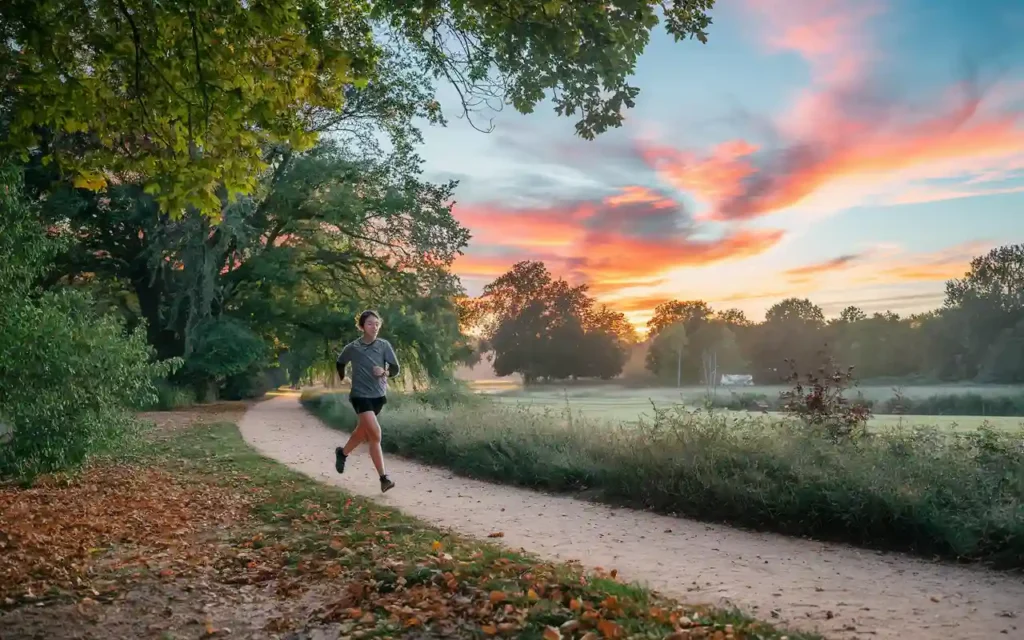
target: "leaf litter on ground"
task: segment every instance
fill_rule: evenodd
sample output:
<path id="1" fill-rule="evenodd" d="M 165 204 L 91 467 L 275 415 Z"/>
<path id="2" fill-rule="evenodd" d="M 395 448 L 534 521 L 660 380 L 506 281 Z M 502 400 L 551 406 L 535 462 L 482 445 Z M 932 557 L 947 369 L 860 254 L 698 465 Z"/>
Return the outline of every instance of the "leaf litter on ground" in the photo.
<path id="1" fill-rule="evenodd" d="M 342 637 L 512 637 L 550 640 L 648 638 L 731 640 L 786 637 L 785 633 L 736 613 L 677 603 L 619 580 L 616 570 L 585 572 L 577 563 L 553 564 L 489 543 L 471 540 L 432 528 L 394 511 L 319 484 L 262 457 L 246 447 L 233 424 L 205 424 L 157 440 L 145 464 L 102 464 L 89 467 L 77 477 L 49 477 L 30 488 L 0 488 L 0 597 L 7 608 L 71 599 L 90 611 L 118 601 L 142 579 L 173 584 L 189 591 L 195 584 L 268 588 L 281 606 L 271 610 L 255 629 L 236 628 L 256 619 L 235 621 L 232 636 L 283 637 L 298 631 L 328 628 Z M 208 617 L 197 619 L 205 636 L 224 635 L 224 627 Z M 812 635 L 788 634 L 794 640 Z"/>

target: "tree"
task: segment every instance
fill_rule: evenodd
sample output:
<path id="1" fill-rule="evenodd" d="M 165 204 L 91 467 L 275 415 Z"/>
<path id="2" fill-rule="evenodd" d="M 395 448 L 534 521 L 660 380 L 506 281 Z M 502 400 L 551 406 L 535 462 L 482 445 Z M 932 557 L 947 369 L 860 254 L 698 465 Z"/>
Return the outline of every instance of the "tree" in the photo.
<path id="1" fill-rule="evenodd" d="M 773 305 L 767 310 L 765 319 L 766 323 L 798 322 L 817 327 L 824 325 L 825 319 L 822 309 L 808 299 L 788 298 Z"/>
<path id="2" fill-rule="evenodd" d="M 861 321 L 866 319 L 867 317 L 866 313 L 858 307 L 854 306 L 848 306 L 842 310 L 838 319 L 842 323 L 852 323 Z"/>
<path id="3" fill-rule="evenodd" d="M 714 315 L 713 310 L 703 301 L 681 301 L 673 300 L 656 305 L 653 316 L 647 323 L 648 334 L 651 338 L 655 337 L 664 329 L 678 322 L 683 322 L 689 331 L 695 331 L 698 324 L 706 321 Z"/>
<path id="4" fill-rule="evenodd" d="M 989 300 L 1001 309 L 1008 312 L 1019 312 L 1024 306 L 1024 244 L 999 246 L 983 256 L 976 257 L 971 261 L 969 270 L 962 279 L 951 279 L 946 284 L 946 307 L 959 307 L 973 300 Z"/>
<path id="5" fill-rule="evenodd" d="M 756 377 L 766 381 L 782 382 L 788 374 L 787 361 L 795 361 L 800 370 L 813 370 L 825 362 L 827 355 L 823 329 L 825 325 L 823 310 L 808 299 L 788 298 L 773 305 L 766 311 L 765 322 L 752 331 L 750 358 Z"/>
<path id="6" fill-rule="evenodd" d="M 585 285 L 572 286 L 563 280 L 553 278 L 542 262 L 521 262 L 485 287 L 480 302 L 490 320 L 486 323 L 485 335 L 495 354 L 493 362 L 495 373 L 500 376 L 520 373 L 528 384 L 540 378 L 555 379 L 594 377 L 608 379 L 621 373 L 628 354 L 628 347 L 635 339 L 635 331 L 623 315 L 603 307 L 597 308 Z"/>
<path id="7" fill-rule="evenodd" d="M 8 148 L 19 152 L 41 148 L 84 188 L 100 188 L 127 175 L 155 197 L 161 211 L 179 215 L 190 207 L 215 218 L 225 199 L 252 192 L 266 163 L 262 150 L 280 142 L 302 152 L 318 140 L 314 114 L 342 110 L 348 93 L 385 77 L 379 63 L 388 51 L 419 67 L 421 74 L 452 83 L 467 114 L 489 99 L 526 113 L 550 95 L 560 116 L 580 114 L 576 132 L 588 139 L 622 122 L 622 110 L 633 106 L 638 90 L 626 82 L 661 15 L 669 34 L 705 40 L 713 0 L 631 1 L 582 7 L 561 2 L 415 2 L 390 0 L 368 3 L 340 0 L 326 3 L 211 0 L 155 3 L 142 0 L 13 0 L 0 5 L 0 68 Z"/>
<path id="8" fill-rule="evenodd" d="M 283 150 L 273 169 L 263 174 L 258 192 L 226 206 L 218 224 L 193 213 L 176 220 L 158 214 L 156 202 L 136 184 L 112 185 L 98 193 L 65 185 L 55 189 L 45 176 L 38 179 L 44 220 L 68 238 L 68 250 L 56 257 L 49 284 L 101 279 L 130 295 L 129 321 L 145 321 L 149 340 L 162 358 L 184 357 L 187 363 L 176 376 L 208 397 L 211 387 L 228 385 L 231 376 L 251 377 L 295 343 L 288 363 L 294 371 L 303 371 L 313 364 L 308 358 L 328 359 L 331 342 L 354 337 L 353 318 L 361 306 L 385 301 L 419 320 L 402 325 L 415 334 L 405 345 L 417 353 L 407 371 L 441 376 L 460 344 L 454 298 L 462 292 L 447 268 L 465 245 L 469 233 L 451 217 L 451 184 L 435 185 L 418 179 L 418 163 L 402 149 L 377 160 L 361 156 L 338 143 L 324 143 L 303 154 Z M 230 360 L 222 353 L 213 359 L 204 353 L 208 332 L 229 331 L 238 347 Z M 404 340 L 402 334 L 390 334 L 398 347 Z M 427 338 L 425 326 L 444 340 Z M 37 162 L 36 171 L 48 171 Z"/>
<path id="9" fill-rule="evenodd" d="M 748 365 L 742 353 L 734 331 L 729 325 L 721 321 L 715 320 L 699 326 L 696 335 L 692 336 L 692 344 L 701 346 L 703 354 L 714 354 L 718 370 L 729 373 L 740 373 L 745 371 Z M 709 382 L 705 378 L 704 382 Z"/>
<path id="10" fill-rule="evenodd" d="M 739 309 L 734 308 L 715 313 L 715 317 L 724 323 L 734 328 L 746 328 L 752 325 L 751 321 L 747 318 L 745 313 Z"/>
<path id="11" fill-rule="evenodd" d="M 672 361 L 675 365 L 676 383 L 677 387 L 681 387 L 683 378 L 683 359 L 689 343 L 685 322 L 680 321 L 661 329 L 650 346 L 650 351 L 657 355 L 655 360 L 661 368 L 654 372 L 662 375 L 668 367 L 664 365 Z"/>
<path id="12" fill-rule="evenodd" d="M 703 301 L 681 301 L 674 300 L 657 305 L 652 317 L 648 322 L 648 336 L 655 341 L 660 332 L 681 322 L 689 339 L 689 352 L 695 356 L 681 362 L 681 375 L 684 380 L 694 382 L 703 379 L 703 364 L 700 356 L 709 346 L 694 340 L 700 336 L 707 336 L 699 330 L 714 317 L 714 311 Z M 653 341 L 646 355 L 646 368 L 657 375 L 664 375 L 670 368 L 673 372 L 680 368 L 675 352 L 654 348 Z M 660 358 L 669 353 L 670 359 L 663 363 Z"/>
<path id="13" fill-rule="evenodd" d="M 1024 318 L 1024 245 L 1005 245 L 972 260 L 968 271 L 963 278 L 947 281 L 944 318 L 955 338 L 954 343 L 960 348 L 952 355 L 966 376 L 973 378 L 979 376 L 990 382 L 1002 381 L 998 377 L 1014 380 L 1024 376 L 1024 371 L 1014 372 L 1003 353 L 1014 351 L 1015 328 Z"/>

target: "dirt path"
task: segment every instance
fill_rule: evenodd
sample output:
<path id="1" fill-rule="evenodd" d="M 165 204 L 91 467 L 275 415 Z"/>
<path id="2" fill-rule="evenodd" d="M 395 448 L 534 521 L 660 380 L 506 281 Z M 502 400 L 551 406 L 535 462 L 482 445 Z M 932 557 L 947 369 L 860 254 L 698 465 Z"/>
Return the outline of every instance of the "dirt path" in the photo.
<path id="1" fill-rule="evenodd" d="M 552 496 L 453 476 L 451 472 L 392 457 L 385 460 L 398 487 L 382 497 L 368 454 L 362 449 L 351 458 L 345 476 L 338 476 L 333 470 L 333 450 L 345 438 L 302 409 L 295 394 L 260 402 L 247 412 L 239 425 L 245 441 L 263 453 L 309 476 L 376 499 L 405 512 L 465 534 L 481 537 L 500 530 L 506 544 L 549 558 L 578 560 L 591 567 L 617 568 L 623 577 L 686 601 L 734 605 L 758 617 L 807 630 L 817 630 L 831 638 L 888 638 L 939 639 L 1024 638 L 1024 577 L 997 573 L 974 568 L 935 564 L 905 557 L 767 534 L 752 533 L 694 521 L 608 507 L 571 498 Z"/>

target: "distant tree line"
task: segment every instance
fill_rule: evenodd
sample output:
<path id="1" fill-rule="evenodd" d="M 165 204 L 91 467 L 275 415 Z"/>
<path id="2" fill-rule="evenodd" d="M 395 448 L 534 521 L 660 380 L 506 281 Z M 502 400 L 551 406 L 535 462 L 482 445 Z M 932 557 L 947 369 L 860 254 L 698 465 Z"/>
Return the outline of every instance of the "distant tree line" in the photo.
<path id="1" fill-rule="evenodd" d="M 759 385 L 783 382 L 794 366 L 807 372 L 825 365 L 830 359 L 844 366 L 853 366 L 858 378 L 1015 384 L 1024 382 L 1024 245 L 1006 245 L 974 259 L 963 277 L 948 281 L 942 308 L 904 316 L 890 311 L 870 314 L 855 306 L 846 307 L 838 317 L 827 320 L 821 308 L 808 299 L 788 298 L 771 305 L 762 322 L 753 322 L 739 309 L 716 310 L 702 300 L 672 300 L 658 305 L 648 325 L 646 369 L 665 382 L 688 384 L 705 383 L 710 359 L 716 362 L 716 374 L 751 374 Z M 583 286 L 572 287 L 551 277 L 542 263 L 521 263 L 486 288 L 475 312 L 490 317 L 484 332 L 493 351 L 496 374 L 523 373 L 524 379 L 619 376 L 629 349 L 636 339 L 622 314 L 598 306 Z M 606 324 L 587 319 L 601 317 Z M 573 331 L 574 339 L 563 338 Z"/>

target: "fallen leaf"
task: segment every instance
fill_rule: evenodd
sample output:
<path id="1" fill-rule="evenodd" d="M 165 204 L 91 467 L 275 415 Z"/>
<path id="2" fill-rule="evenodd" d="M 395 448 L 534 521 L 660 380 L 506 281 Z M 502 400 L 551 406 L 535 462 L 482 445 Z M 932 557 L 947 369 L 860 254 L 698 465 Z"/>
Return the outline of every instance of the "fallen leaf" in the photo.
<path id="1" fill-rule="evenodd" d="M 504 592 L 495 590 L 496 591 L 491 591 L 489 597 L 491 604 L 496 604 L 505 600 L 507 595 Z"/>
<path id="2" fill-rule="evenodd" d="M 574 598 L 570 600 L 569 606 L 570 610 L 574 611 L 578 611 L 581 607 L 581 602 L 577 599 Z"/>
<path id="3" fill-rule="evenodd" d="M 543 640 L 562 640 L 562 636 L 559 630 L 551 626 L 547 626 L 543 633 Z"/>
<path id="4" fill-rule="evenodd" d="M 528 600 L 535 601 L 539 600 L 539 596 L 535 590 L 531 589 L 529 589 L 527 593 Z"/>
<path id="5" fill-rule="evenodd" d="M 505 534 L 503 533 L 505 532 L 494 532 L 489 534 L 488 533 L 488 538 L 503 538 Z"/>
<path id="6" fill-rule="evenodd" d="M 485 635 L 492 636 L 497 635 L 498 631 L 496 626 L 489 624 L 482 627 L 482 631 Z"/>
<path id="7" fill-rule="evenodd" d="M 610 620 L 603 619 L 598 622 L 598 631 L 606 638 L 610 639 L 621 638 L 623 634 L 623 630 L 621 626 Z"/>

